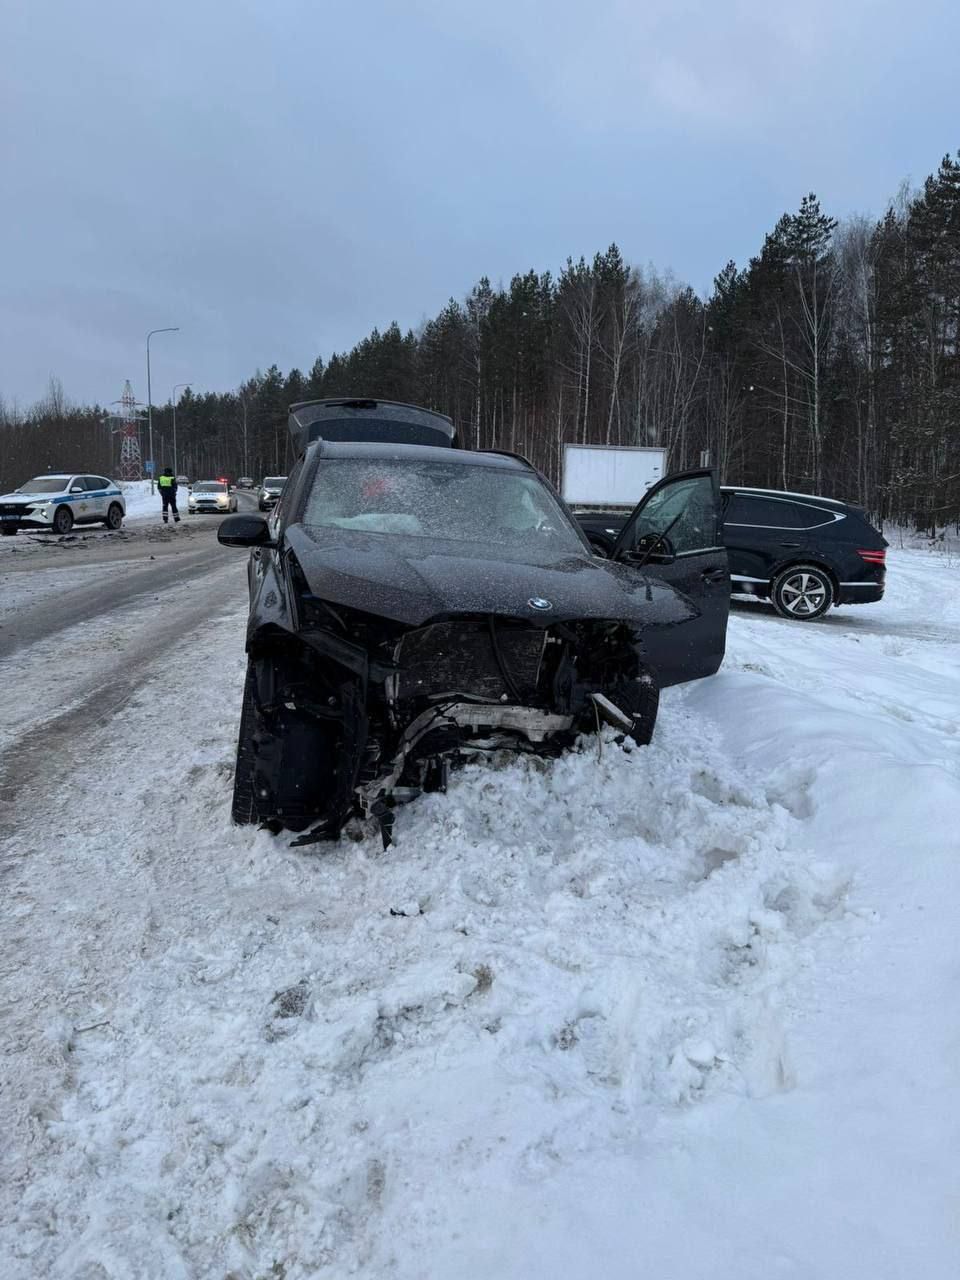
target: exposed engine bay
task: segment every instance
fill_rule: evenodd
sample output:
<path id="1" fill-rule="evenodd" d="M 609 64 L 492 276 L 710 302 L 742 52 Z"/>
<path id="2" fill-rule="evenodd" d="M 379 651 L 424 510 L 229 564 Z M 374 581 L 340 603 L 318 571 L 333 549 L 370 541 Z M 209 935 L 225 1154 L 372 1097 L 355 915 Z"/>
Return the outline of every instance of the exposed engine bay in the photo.
<path id="1" fill-rule="evenodd" d="M 327 603 L 303 585 L 298 603 L 301 616 L 297 631 L 263 631 L 251 651 L 251 674 L 244 714 L 255 717 L 250 781 L 255 818 L 271 827 L 304 832 L 297 844 L 336 838 L 350 818 L 377 819 L 386 845 L 390 842 L 394 807 L 425 792 L 445 789 L 450 766 L 503 749 L 554 756 L 574 743 L 578 735 L 609 723 L 641 744 L 650 740 L 656 716 L 658 689 L 642 660 L 638 635 L 622 621 L 553 622 L 537 627 L 525 619 L 473 615 L 449 617 L 412 627 Z"/>

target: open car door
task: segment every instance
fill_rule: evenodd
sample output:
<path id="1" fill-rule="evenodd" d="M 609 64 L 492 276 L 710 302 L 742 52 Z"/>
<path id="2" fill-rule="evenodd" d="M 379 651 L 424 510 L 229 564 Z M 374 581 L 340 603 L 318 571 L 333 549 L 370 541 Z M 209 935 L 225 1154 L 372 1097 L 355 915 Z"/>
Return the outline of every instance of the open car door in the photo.
<path id="1" fill-rule="evenodd" d="M 721 501 L 717 472 L 706 469 L 671 474 L 652 486 L 628 519 L 612 551 L 611 559 L 671 585 L 691 603 L 691 615 L 674 629 L 651 627 L 646 636 L 648 657 L 663 687 L 715 673 L 723 660 L 730 599 L 730 585 L 727 552 L 723 544 Z"/>

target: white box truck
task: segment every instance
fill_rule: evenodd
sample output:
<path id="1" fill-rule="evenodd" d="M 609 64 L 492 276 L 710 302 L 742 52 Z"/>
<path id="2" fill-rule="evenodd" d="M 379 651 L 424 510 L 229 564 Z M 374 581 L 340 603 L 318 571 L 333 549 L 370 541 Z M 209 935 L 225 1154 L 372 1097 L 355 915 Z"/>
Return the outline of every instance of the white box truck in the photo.
<path id="1" fill-rule="evenodd" d="M 561 494 L 572 509 L 592 545 L 608 554 L 626 519 L 650 487 L 664 476 L 666 465 L 666 450 L 653 447 L 568 445 L 564 446 Z"/>

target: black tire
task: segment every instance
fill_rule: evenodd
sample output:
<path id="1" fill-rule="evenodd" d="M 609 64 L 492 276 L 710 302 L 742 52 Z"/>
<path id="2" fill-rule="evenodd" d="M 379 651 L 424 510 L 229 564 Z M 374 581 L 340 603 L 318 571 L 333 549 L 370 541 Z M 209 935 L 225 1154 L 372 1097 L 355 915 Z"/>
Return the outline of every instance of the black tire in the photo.
<path id="1" fill-rule="evenodd" d="M 256 747 L 255 738 L 257 714 L 254 699 L 254 673 L 252 664 L 248 662 L 245 681 L 238 739 L 232 807 L 233 822 L 239 825 L 249 825 L 259 823 L 259 812 L 255 787 L 255 775 Z"/>
<path id="2" fill-rule="evenodd" d="M 258 712 L 255 694 L 257 676 L 254 662 L 248 662 L 238 738 L 232 809 L 233 821 L 239 825 L 265 823 L 277 830 L 284 828 L 298 833 L 322 820 L 332 821 L 337 807 L 336 775 L 339 746 L 338 736 L 327 726 L 297 712 L 271 712 L 268 721 Z M 340 824 L 333 823 L 331 835 L 339 834 Z"/>
<path id="3" fill-rule="evenodd" d="M 74 523 L 74 518 L 71 510 L 67 505 L 62 504 L 58 506 L 53 518 L 52 527 L 53 532 L 59 536 L 64 536 L 70 532 Z"/>
<path id="4" fill-rule="evenodd" d="M 104 523 L 109 530 L 114 531 L 118 531 L 122 526 L 124 515 L 123 510 L 119 504 L 113 502 L 110 506 Z"/>
<path id="5" fill-rule="evenodd" d="M 635 728 L 626 735 L 640 746 L 650 745 L 656 724 L 659 704 L 659 685 L 650 670 L 644 669 L 637 678 L 621 678 L 606 692 L 610 700 L 633 718 Z"/>
<path id="6" fill-rule="evenodd" d="M 0 533 L 4 536 L 15 536 L 17 532 L 17 528 L 4 525 L 0 527 Z"/>
<path id="7" fill-rule="evenodd" d="M 773 582 L 770 597 L 775 609 L 780 616 L 793 621 L 812 621 L 822 617 L 834 603 L 835 591 L 831 576 L 824 570 L 811 564 L 798 564 L 789 567 L 777 575 Z"/>

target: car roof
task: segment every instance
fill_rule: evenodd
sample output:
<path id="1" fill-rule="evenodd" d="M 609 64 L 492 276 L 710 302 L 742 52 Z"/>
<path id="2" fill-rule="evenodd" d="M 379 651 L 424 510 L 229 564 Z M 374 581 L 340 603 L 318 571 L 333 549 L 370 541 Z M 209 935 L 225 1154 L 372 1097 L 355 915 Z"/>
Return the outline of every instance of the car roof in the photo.
<path id="1" fill-rule="evenodd" d="M 319 439 L 309 446 L 309 450 L 318 450 L 321 457 L 329 459 L 345 458 L 414 461 L 451 465 L 482 466 L 506 470 L 521 471 L 533 470 L 531 465 L 518 456 L 488 451 L 464 450 L 440 446 L 394 444 L 382 442 L 335 442 Z"/>
<path id="2" fill-rule="evenodd" d="M 843 500 L 813 494 L 760 488 L 752 486 L 730 485 L 724 485 L 720 487 L 723 493 L 738 493 L 804 501 L 812 503 L 825 503 L 838 507 L 846 507 L 850 505 Z"/>

